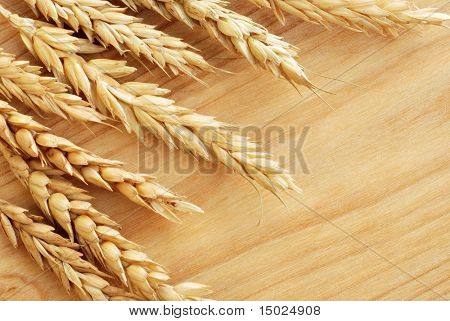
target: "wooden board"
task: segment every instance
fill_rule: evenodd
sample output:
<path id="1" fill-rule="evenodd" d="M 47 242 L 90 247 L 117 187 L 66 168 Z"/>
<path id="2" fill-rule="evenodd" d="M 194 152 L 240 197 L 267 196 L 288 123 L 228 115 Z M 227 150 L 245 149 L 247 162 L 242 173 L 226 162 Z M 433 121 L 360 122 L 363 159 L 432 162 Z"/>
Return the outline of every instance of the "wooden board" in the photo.
<path id="1" fill-rule="evenodd" d="M 183 216 L 184 224 L 176 225 L 135 206 L 120 196 L 90 188 L 96 198 L 95 205 L 121 223 L 126 236 L 146 246 L 148 254 L 166 266 L 172 273 L 174 282 L 190 280 L 208 284 L 214 289 L 213 300 L 440 300 L 450 298 L 449 230 L 450 226 L 449 168 L 450 90 L 450 32 L 443 28 L 425 28 L 422 34 L 415 29 L 406 31 L 396 40 L 354 33 L 337 28 L 330 31 L 289 18 L 285 26 L 281 26 L 269 11 L 259 10 L 246 2 L 235 0 L 231 6 L 239 12 L 248 15 L 301 48 L 301 59 L 309 71 L 348 82 L 343 82 L 312 76 L 317 85 L 337 95 L 323 95 L 335 111 L 305 89 L 300 96 L 287 82 L 275 79 L 266 72 L 254 70 L 243 60 L 224 50 L 202 32 L 189 30 L 181 23 L 165 21 L 150 12 L 140 13 L 146 22 L 159 25 L 162 30 L 185 39 L 198 48 L 213 65 L 236 73 L 198 74 L 208 85 L 208 88 L 184 76 L 170 79 L 154 67 L 151 74 L 130 58 L 130 63 L 139 68 L 134 78 L 140 81 L 156 81 L 173 91 L 172 97 L 179 104 L 239 125 L 252 125 L 266 132 L 275 128 L 284 129 L 281 140 L 274 131 L 267 142 L 271 150 L 295 171 L 295 177 L 305 192 L 301 196 L 284 195 L 288 209 L 267 192 L 263 192 L 262 213 L 257 193 L 245 180 L 220 168 L 212 175 L 204 175 L 198 170 L 180 172 L 176 165 L 188 163 L 190 158 L 180 152 L 171 152 L 161 145 L 144 148 L 138 145 L 134 137 L 100 126 L 90 126 L 91 130 L 50 117 L 41 121 L 75 142 L 104 156 L 127 162 L 127 169 L 150 171 L 143 161 L 143 156 L 159 169 L 151 171 L 159 181 L 205 209 L 205 216 Z M 0 298 L 4 300 L 60 300 L 75 299 L 63 291 L 51 273 L 39 271 L 23 248 L 15 251 L 2 236 L 0 242 Z M 5 161 L 0 161 L 0 197 L 20 205 L 36 209 L 29 196 L 9 171 Z M 37 63 L 26 51 L 14 30 L 1 20 L 0 46 L 7 51 Z M 31 17 L 32 13 L 22 1 L 4 0 L 4 4 L 14 11 Z M 299 143 L 308 128 L 302 151 L 307 167 L 302 169 L 300 158 L 293 156 L 295 145 Z M 450 6 L 441 0 L 419 1 L 448 11 Z M 105 57 L 118 57 L 108 52 Z"/>

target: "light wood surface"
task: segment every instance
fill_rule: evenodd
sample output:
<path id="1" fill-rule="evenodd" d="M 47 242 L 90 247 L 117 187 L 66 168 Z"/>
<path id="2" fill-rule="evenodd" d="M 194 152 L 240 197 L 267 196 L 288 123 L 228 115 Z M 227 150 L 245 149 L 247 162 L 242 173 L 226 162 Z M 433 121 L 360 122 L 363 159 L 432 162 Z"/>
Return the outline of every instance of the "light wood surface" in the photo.
<path id="1" fill-rule="evenodd" d="M 130 58 L 130 63 L 140 69 L 134 78 L 143 81 L 153 81 L 173 90 L 172 98 L 182 105 L 239 125 L 253 125 L 266 130 L 276 125 L 286 131 L 283 142 L 273 134 L 269 149 L 295 169 L 295 177 L 305 192 L 299 196 L 284 195 L 288 209 L 267 192 L 263 192 L 262 213 L 257 193 L 245 180 L 220 168 L 215 175 L 201 175 L 198 170 L 180 174 L 173 165 L 186 162 L 190 158 L 180 152 L 170 152 L 162 145 L 144 149 L 137 144 L 135 137 L 100 126 L 73 125 L 52 117 L 41 121 L 75 142 L 104 156 L 125 161 L 129 170 L 146 169 L 140 162 L 139 151 L 151 159 L 158 159 L 158 181 L 187 197 L 206 211 L 204 216 L 183 216 L 183 225 L 173 224 L 132 204 L 120 196 L 92 188 L 96 206 L 121 223 L 126 236 L 146 246 L 149 255 L 163 264 L 172 272 L 174 282 L 192 280 L 210 285 L 214 291 L 212 298 L 218 300 L 441 300 L 450 298 L 450 223 L 449 170 L 450 32 L 444 28 L 428 27 L 421 33 L 415 29 L 406 31 L 396 40 L 354 33 L 337 28 L 329 31 L 291 18 L 282 27 L 269 11 L 259 10 L 244 1 L 234 0 L 231 5 L 239 12 L 248 15 L 301 48 L 303 65 L 315 73 L 354 83 L 358 85 L 312 76 L 314 83 L 336 95 L 323 95 L 334 111 L 304 88 L 301 96 L 287 82 L 275 79 L 267 73 L 255 70 L 244 61 L 223 49 L 198 29 L 193 32 L 178 22 L 167 22 L 150 12 L 139 13 L 146 22 L 159 25 L 166 32 L 183 38 L 201 50 L 211 64 L 237 74 L 198 74 L 208 85 L 208 88 L 184 76 L 170 79 L 154 67 L 151 75 Z M 0 241 L 0 298 L 4 300 L 60 300 L 77 299 L 64 292 L 51 272 L 40 271 L 23 248 L 15 251 L 1 234 Z M 22 206 L 36 209 L 30 197 L 9 171 L 5 161 L 0 159 L 0 197 Z M 1 19 L 0 46 L 7 51 L 38 64 L 26 51 L 16 32 Z M 305 128 L 309 130 L 302 150 L 308 171 L 302 170 L 299 159 L 294 158 L 293 143 L 297 143 Z M 1 0 L 10 10 L 33 17 L 23 1 Z M 448 12 L 450 7 L 444 0 L 419 1 Z M 15 102 L 20 111 L 27 110 Z M 106 57 L 118 57 L 113 52 Z"/>

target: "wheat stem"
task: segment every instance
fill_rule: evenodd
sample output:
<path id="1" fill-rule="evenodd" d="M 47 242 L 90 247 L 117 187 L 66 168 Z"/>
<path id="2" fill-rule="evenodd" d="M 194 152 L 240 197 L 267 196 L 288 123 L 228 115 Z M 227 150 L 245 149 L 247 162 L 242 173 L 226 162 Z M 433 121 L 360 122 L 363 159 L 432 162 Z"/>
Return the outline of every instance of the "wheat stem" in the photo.
<path id="1" fill-rule="evenodd" d="M 42 217 L 30 214 L 27 210 L 11 204 L 3 200 L 0 200 L 0 223 L 7 237 L 15 248 L 19 247 L 19 242 L 22 242 L 29 254 L 34 260 L 44 271 L 48 266 L 59 279 L 67 292 L 76 292 L 81 299 L 99 301 L 124 300 L 139 300 L 140 297 L 116 287 L 110 285 L 106 278 L 110 278 L 110 276 L 100 271 L 92 264 L 82 258 L 83 254 L 80 251 L 80 246 L 66 239 L 55 233 L 53 227 L 42 222 Z"/>
<path id="2" fill-rule="evenodd" d="M 31 19 L 22 18 L 9 13 L 7 16 L 12 25 L 18 28 L 27 47 L 39 57 L 49 70 L 53 70 L 56 75 L 65 73 L 65 75 L 77 92 L 82 91 L 90 102 L 104 114 L 111 114 L 122 121 L 129 131 L 134 131 L 139 137 L 143 137 L 142 129 L 147 129 L 172 147 L 179 147 L 207 160 L 220 162 L 242 175 L 249 180 L 257 183 L 276 194 L 282 191 L 289 189 L 299 192 L 294 180 L 269 154 L 262 151 L 259 145 L 252 142 L 246 137 L 236 134 L 230 125 L 217 121 L 212 117 L 198 114 L 188 109 L 176 106 L 173 100 L 160 97 L 170 92 L 155 85 L 135 82 L 121 84 L 115 79 L 133 73 L 134 69 L 126 66 L 125 62 L 101 59 L 92 60 L 88 62 L 75 53 L 84 51 L 78 39 L 67 34 L 64 30 L 43 26 Z M 64 42 L 64 49 L 59 43 Z"/>
<path id="3" fill-rule="evenodd" d="M 345 1 L 341 0 L 248 0 L 259 6 L 271 8 L 281 22 L 285 22 L 284 12 L 291 14 L 305 21 L 316 23 L 320 24 L 328 28 L 330 24 L 335 24 L 348 29 L 359 32 L 365 32 L 370 31 L 384 35 L 398 36 L 398 32 L 416 24 L 423 25 L 441 25 L 450 19 L 450 16 L 444 13 L 436 12 L 437 8 L 417 8 L 413 3 L 403 0 L 388 1 L 390 0 L 349 0 Z"/>
<path id="4" fill-rule="evenodd" d="M 113 5 L 107 1 L 99 0 L 26 0 L 36 13 L 40 12 L 49 20 L 53 20 L 60 26 L 66 23 L 77 32 L 81 28 L 92 42 L 95 38 L 105 46 L 112 46 L 122 55 L 129 51 L 139 58 L 143 58 L 157 65 L 163 70 L 167 67 L 175 75 L 182 73 L 195 78 L 194 73 L 196 69 L 210 71 L 214 70 L 199 54 L 194 52 L 192 47 L 178 38 L 172 37 L 158 30 L 153 26 L 142 23 L 142 19 L 125 14 L 126 8 L 121 8 Z"/>

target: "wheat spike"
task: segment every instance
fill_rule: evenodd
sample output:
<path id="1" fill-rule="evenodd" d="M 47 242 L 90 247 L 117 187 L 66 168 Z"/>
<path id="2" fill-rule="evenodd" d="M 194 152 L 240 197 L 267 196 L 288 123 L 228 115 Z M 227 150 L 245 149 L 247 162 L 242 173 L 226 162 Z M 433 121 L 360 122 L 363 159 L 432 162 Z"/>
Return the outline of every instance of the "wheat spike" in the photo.
<path id="1" fill-rule="evenodd" d="M 49 129 L 35 121 L 29 116 L 22 114 L 5 102 L 0 101 L 0 139 L 17 153 L 24 155 L 31 164 L 32 168 L 38 170 L 49 167 L 62 173 L 76 178 L 84 182 L 95 185 L 110 191 L 117 190 L 130 200 L 161 215 L 174 222 L 181 222 L 175 214 L 184 212 L 195 213 L 202 213 L 201 209 L 194 205 L 187 202 L 169 190 L 154 182 L 154 178 L 143 174 L 136 174 L 123 170 L 121 162 L 102 158 L 74 144 L 68 140 L 50 133 Z M 49 216 L 49 211 L 43 211 Z"/>
<path id="2" fill-rule="evenodd" d="M 177 106 L 172 100 L 160 97 L 170 92 L 153 84 L 148 84 L 133 82 L 121 84 L 114 79 L 133 73 L 134 69 L 126 66 L 125 62 L 101 59 L 92 60 L 88 62 L 75 53 L 83 49 L 77 49 L 78 40 L 74 37 L 64 35 L 68 47 L 73 49 L 62 53 L 47 38 L 42 36 L 43 32 L 41 27 L 32 20 L 9 14 L 9 18 L 18 29 L 30 50 L 44 52 L 37 55 L 50 70 L 57 70 L 62 68 L 75 90 L 83 92 L 90 102 L 105 114 L 110 113 L 121 120 L 129 131 L 133 131 L 142 138 L 142 128 L 147 129 L 160 138 L 171 147 L 179 147 L 207 160 L 218 161 L 231 168 L 251 181 L 257 183 L 277 195 L 281 191 L 289 189 L 299 192 L 294 180 L 268 153 L 261 151 L 259 145 L 252 142 L 246 137 L 235 134 L 230 125 L 217 121 L 212 117 L 198 114 L 188 109 Z M 53 27 L 51 31 L 46 28 L 45 32 L 52 32 L 53 38 L 64 32 Z M 59 57 L 50 60 L 46 57 Z M 47 46 L 38 46 L 43 43 Z"/>
<path id="3" fill-rule="evenodd" d="M 443 25 L 444 22 L 449 20 L 450 16 L 444 13 L 436 12 L 437 8 L 425 8 L 419 9 L 413 3 L 403 0 L 330 0 L 248 0 L 259 6 L 264 7 L 272 8 L 279 20 L 283 23 L 285 22 L 284 12 L 291 14 L 305 21 L 316 23 L 320 24 L 328 28 L 330 23 L 355 31 L 362 32 L 370 31 L 384 35 L 398 36 L 398 32 L 416 24 L 425 25 Z"/>
<path id="4" fill-rule="evenodd" d="M 90 105 L 79 97 L 68 93 L 68 86 L 58 82 L 55 78 L 49 77 L 44 77 L 40 75 L 40 67 L 32 66 L 26 61 L 22 61 L 16 60 L 14 55 L 5 52 L 0 47 L 0 94 L 9 99 L 16 98 L 38 113 L 42 113 L 49 114 L 53 113 L 63 118 L 85 122 L 103 123 L 108 118 L 93 109 Z"/>
<path id="5" fill-rule="evenodd" d="M 142 19 L 125 14 L 126 9 L 114 6 L 106 0 L 26 0 L 36 13 L 40 12 L 49 20 L 53 20 L 61 27 L 65 21 L 75 31 L 82 29 L 91 41 L 96 38 L 105 46 L 112 46 L 123 56 L 128 50 L 138 58 L 142 57 L 165 70 L 166 66 L 175 75 L 182 73 L 195 78 L 194 73 L 196 69 L 210 71 L 214 70 L 198 53 L 194 52 L 192 47 L 178 38 L 172 37 L 158 30 L 153 26 L 142 23 Z"/>
<path id="6" fill-rule="evenodd" d="M 209 288 L 200 284 L 188 282 L 173 286 L 167 283 L 170 278 L 166 270 L 160 265 L 148 257 L 142 250 L 140 246 L 122 236 L 117 229 L 118 225 L 106 215 L 95 209 L 89 201 L 90 197 L 82 190 L 60 177 L 54 176 L 56 174 L 54 169 L 43 166 L 38 170 L 34 169 L 35 165 L 20 155 L 13 152 L 11 148 L 0 140 L 0 149 L 14 174 L 29 191 L 36 203 L 47 217 L 56 223 L 67 232 L 71 240 L 77 239 L 90 262 L 98 262 L 134 294 L 149 300 L 201 300 L 201 297 L 209 293 Z M 5 229 L 8 236 L 14 237 L 10 230 Z"/>
<path id="7" fill-rule="evenodd" d="M 110 276 L 100 271 L 92 264 L 82 258 L 83 254 L 80 251 L 80 246 L 66 239 L 55 233 L 53 227 L 42 222 L 42 217 L 30 214 L 27 210 L 11 204 L 3 200 L 0 200 L 0 223 L 7 237 L 15 248 L 19 247 L 19 242 L 22 242 L 29 254 L 42 269 L 50 268 L 59 279 L 68 293 L 76 292 L 82 300 L 88 300 L 101 301 L 124 300 L 139 300 L 143 298 L 119 288 L 113 286 L 104 278 L 110 278 Z"/>
<path id="8" fill-rule="evenodd" d="M 316 89 L 310 81 L 298 61 L 298 49 L 281 38 L 272 34 L 264 27 L 247 17 L 234 12 L 227 8 L 227 2 L 220 0 L 122 0 L 122 2 L 132 8 L 139 6 L 154 10 L 167 18 L 175 18 L 191 27 L 199 25 L 209 33 L 211 37 L 219 41 L 224 47 L 245 57 L 252 65 L 256 65 L 270 71 L 274 76 L 285 79 L 294 84 L 305 86 L 311 89 Z"/>
<path id="9" fill-rule="evenodd" d="M 120 74 L 125 74 L 129 69 L 123 62 L 104 60 L 91 60 L 88 64 L 79 57 L 73 56 L 65 59 L 66 70 L 78 70 L 78 75 L 84 75 L 84 79 L 89 79 L 92 88 L 96 84 L 97 96 L 91 96 L 92 100 L 101 101 L 107 106 L 113 106 L 113 108 L 104 108 L 123 121 L 140 137 L 142 128 L 148 130 L 162 140 L 170 147 L 177 147 L 209 161 L 217 161 L 229 167 L 246 178 L 255 181 L 267 189 L 274 193 L 288 189 L 300 192 L 293 179 L 279 164 L 271 159 L 271 155 L 262 151 L 259 145 L 251 141 L 246 137 L 236 134 L 233 130 L 233 126 L 217 121 L 214 117 L 198 114 L 189 109 L 175 105 L 175 101 L 162 97 L 170 91 L 158 87 L 157 85 L 134 82 L 120 84 L 113 78 L 101 72 L 103 70 L 113 70 Z M 76 89 L 81 85 L 76 77 L 69 74 L 68 78 L 73 79 L 72 83 Z"/>

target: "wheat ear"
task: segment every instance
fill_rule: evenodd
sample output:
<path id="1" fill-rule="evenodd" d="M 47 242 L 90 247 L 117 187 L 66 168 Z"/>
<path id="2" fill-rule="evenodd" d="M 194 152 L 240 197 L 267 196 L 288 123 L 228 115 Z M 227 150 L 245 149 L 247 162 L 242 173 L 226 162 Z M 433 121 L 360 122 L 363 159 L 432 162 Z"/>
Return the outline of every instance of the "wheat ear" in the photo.
<path id="1" fill-rule="evenodd" d="M 0 200 L 0 224 L 9 240 L 16 249 L 21 241 L 34 261 L 44 270 L 49 267 L 59 279 L 64 287 L 69 293 L 73 291 L 77 293 L 81 299 L 99 301 L 122 300 L 139 300 L 140 297 L 116 287 L 112 286 L 105 278 L 110 278 L 110 276 L 100 271 L 92 264 L 82 258 L 83 254 L 80 251 L 80 246 L 70 241 L 55 233 L 52 226 L 42 223 L 43 218 L 35 215 L 29 214 L 27 210 L 11 204 L 3 200 Z"/>
<path id="2" fill-rule="evenodd" d="M 142 138 L 142 128 L 149 130 L 163 140 L 171 147 L 179 147 L 205 159 L 211 161 L 218 161 L 238 172 L 251 182 L 255 181 L 265 188 L 276 194 L 280 191 L 289 189 L 299 192 L 294 180 L 277 162 L 272 160 L 270 155 L 262 151 L 258 145 L 252 142 L 248 138 L 235 134 L 230 125 L 220 122 L 209 116 L 200 115 L 188 109 L 176 106 L 173 101 L 160 96 L 170 92 L 153 84 L 147 84 L 135 82 L 120 84 L 115 79 L 134 72 L 133 68 L 127 67 L 124 62 L 101 59 L 92 60 L 88 62 L 74 53 L 83 49 L 77 49 L 77 38 L 64 34 L 64 38 L 68 48 L 66 52 L 62 52 L 47 38 L 57 38 L 63 32 L 56 28 L 41 27 L 31 19 L 22 18 L 10 14 L 9 19 L 19 30 L 29 49 L 36 52 L 36 54 L 50 70 L 58 70 L 60 62 L 64 67 L 63 71 L 76 91 L 82 91 L 88 99 L 95 106 L 103 113 L 110 113 L 121 120 L 129 131 L 133 131 Z M 56 61 L 47 57 L 55 57 Z M 43 36 L 50 33 L 51 37 Z"/>
<path id="3" fill-rule="evenodd" d="M 279 20 L 284 24 L 285 18 L 283 12 L 291 14 L 305 21 L 316 23 L 320 24 L 328 28 L 330 24 L 335 24 L 351 30 L 360 32 L 372 31 L 384 35 L 398 36 L 399 31 L 407 28 L 412 25 L 418 24 L 423 25 L 441 25 L 450 19 L 450 16 L 444 13 L 437 12 L 437 8 L 417 8 L 412 2 L 401 0 L 392 1 L 386 0 L 352 0 L 346 1 L 334 0 L 248 0 L 259 6 L 264 7 L 272 8 Z"/>
<path id="4" fill-rule="evenodd" d="M 169 190 L 154 182 L 154 178 L 143 174 L 136 174 L 123 170 L 121 162 L 102 158 L 74 144 L 68 140 L 50 133 L 49 129 L 35 121 L 29 116 L 21 114 L 5 102 L 0 101 L 0 138 L 15 151 L 25 156 L 34 169 L 40 170 L 42 166 L 48 166 L 58 170 L 65 174 L 76 178 L 83 182 L 95 185 L 110 191 L 117 190 L 130 200 L 163 216 L 171 221 L 180 222 L 176 214 L 184 212 L 197 213 L 202 213 L 201 209 L 194 205 L 187 202 Z M 45 215 L 51 216 L 47 207 L 43 206 Z"/>
<path id="5" fill-rule="evenodd" d="M 300 192 L 293 178 L 279 163 L 273 160 L 271 155 L 262 151 L 260 146 L 243 136 L 235 134 L 233 126 L 216 120 L 214 117 L 198 114 L 189 109 L 175 105 L 175 101 L 162 97 L 170 92 L 153 84 L 146 84 L 137 82 L 120 84 L 112 77 L 116 73 L 121 75 L 133 71 L 122 62 L 106 60 L 92 60 L 88 63 L 78 56 L 72 56 L 64 59 L 68 77 L 76 89 L 82 86 L 76 75 L 90 80 L 91 88 L 96 87 L 96 96 L 91 96 L 90 100 L 103 101 L 106 106 L 113 106 L 113 108 L 103 108 L 126 122 L 131 129 L 140 137 L 142 129 L 146 129 L 161 139 L 171 148 L 176 147 L 189 152 L 208 161 L 219 162 L 232 169 L 249 180 L 254 181 L 275 194 L 281 191 L 289 189 Z M 102 70 L 111 70 L 108 76 Z M 77 74 L 72 74 L 71 70 L 77 70 Z M 89 95 L 89 90 L 83 92 Z"/>
<path id="6" fill-rule="evenodd" d="M 298 49 L 281 38 L 272 34 L 264 27 L 256 23 L 249 18 L 227 9 L 227 2 L 220 0 L 121 0 L 132 8 L 139 6 L 154 10 L 167 18 L 173 17 L 192 27 L 198 25 L 207 30 L 211 37 L 219 41 L 224 47 L 245 57 L 252 65 L 256 65 L 268 70 L 276 77 L 285 79 L 294 84 L 302 85 L 314 90 L 314 85 L 310 82 L 298 61 Z"/>
<path id="7" fill-rule="evenodd" d="M 194 52 L 192 47 L 178 38 L 172 37 L 158 30 L 153 26 L 141 23 L 142 19 L 125 14 L 126 8 L 115 7 L 107 1 L 99 0 L 26 0 L 36 13 L 41 12 L 46 18 L 54 21 L 61 27 L 65 21 L 75 31 L 82 29 L 91 40 L 97 39 L 105 46 L 112 46 L 123 56 L 128 50 L 138 58 L 142 57 L 164 70 L 166 67 L 171 70 L 174 75 L 178 75 L 180 72 L 195 78 L 194 73 L 196 69 L 209 71 L 213 71 L 213 67 L 205 61 L 202 56 Z"/>
<path id="8" fill-rule="evenodd" d="M 68 93 L 68 89 L 67 85 L 57 82 L 56 78 L 40 76 L 40 67 L 30 65 L 27 61 L 20 61 L 16 60 L 14 55 L 5 52 L 0 47 L 0 94 L 9 99 L 15 97 L 24 103 L 38 113 L 44 113 L 48 114 L 53 113 L 63 118 L 87 122 L 103 123 L 108 118 L 99 113 L 79 97 Z"/>
<path id="9" fill-rule="evenodd" d="M 137 244 L 124 238 L 117 229 L 118 225 L 106 215 L 95 209 L 89 201 L 90 197 L 83 191 L 62 178 L 54 176 L 58 174 L 54 169 L 43 166 L 37 170 L 30 161 L 26 161 L 23 156 L 15 153 L 4 142 L 0 141 L 0 149 L 14 174 L 29 191 L 37 204 L 47 217 L 54 221 L 67 232 L 71 240 L 77 239 L 90 262 L 98 262 L 109 272 L 120 280 L 123 285 L 129 288 L 132 293 L 150 300 L 199 300 L 209 292 L 208 288 L 200 284 L 187 282 L 172 286 L 167 283 L 170 278 L 165 269 L 147 256 Z"/>

